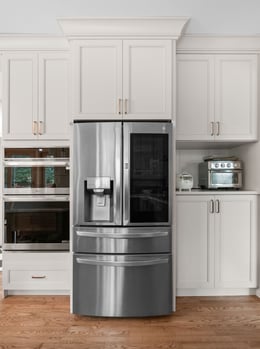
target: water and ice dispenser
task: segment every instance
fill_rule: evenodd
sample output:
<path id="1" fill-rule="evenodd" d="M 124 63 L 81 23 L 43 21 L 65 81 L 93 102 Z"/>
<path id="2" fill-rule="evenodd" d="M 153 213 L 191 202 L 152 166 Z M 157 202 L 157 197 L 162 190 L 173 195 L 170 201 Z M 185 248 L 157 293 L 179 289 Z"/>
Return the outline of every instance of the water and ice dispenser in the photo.
<path id="1" fill-rule="evenodd" d="M 85 181 L 85 201 L 85 205 L 84 209 L 85 213 L 85 222 L 96 222 L 100 221 L 105 222 L 105 221 L 110 222 L 112 219 L 113 197 L 113 180 L 109 177 L 87 177 Z"/>

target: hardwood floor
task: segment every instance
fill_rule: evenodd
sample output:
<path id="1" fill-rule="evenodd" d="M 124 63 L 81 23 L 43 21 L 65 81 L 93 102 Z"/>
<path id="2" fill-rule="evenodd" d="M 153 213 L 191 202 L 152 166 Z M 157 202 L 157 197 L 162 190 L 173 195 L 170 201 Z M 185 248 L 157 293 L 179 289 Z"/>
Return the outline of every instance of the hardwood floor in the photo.
<path id="1" fill-rule="evenodd" d="M 245 297 L 178 297 L 177 302 L 177 312 L 170 316 L 154 318 L 130 319 L 119 319 L 95 318 L 72 315 L 69 311 L 69 296 L 12 296 L 0 300 L 0 349 L 110 349 L 239 349 L 260 348 L 260 299 L 253 296 Z"/>

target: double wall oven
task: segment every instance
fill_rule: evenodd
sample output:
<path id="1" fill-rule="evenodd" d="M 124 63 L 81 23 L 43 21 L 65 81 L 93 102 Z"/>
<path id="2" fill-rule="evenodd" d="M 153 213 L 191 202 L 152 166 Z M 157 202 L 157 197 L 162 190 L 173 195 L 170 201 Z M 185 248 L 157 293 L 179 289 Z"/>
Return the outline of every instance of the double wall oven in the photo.
<path id="1" fill-rule="evenodd" d="M 4 184 L 3 189 L 4 211 L 4 227 L 3 250 L 69 250 L 69 148 L 6 148 L 4 151 Z"/>
<path id="2" fill-rule="evenodd" d="M 73 313 L 97 316 L 116 316 L 121 317 L 150 316 L 168 314 L 173 311 L 172 275 L 172 122 L 89 122 L 75 121 L 73 137 L 73 285 Z"/>

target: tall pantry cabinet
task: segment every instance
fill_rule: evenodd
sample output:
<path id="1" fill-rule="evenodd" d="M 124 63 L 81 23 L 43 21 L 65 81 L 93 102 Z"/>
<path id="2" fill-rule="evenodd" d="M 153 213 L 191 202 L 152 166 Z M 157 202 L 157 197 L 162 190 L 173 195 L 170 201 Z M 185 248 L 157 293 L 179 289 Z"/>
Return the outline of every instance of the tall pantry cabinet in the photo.
<path id="1" fill-rule="evenodd" d="M 67 42 L 63 38 L 41 37 L 36 38 L 29 36 L 15 38 L 13 35 L 8 43 L 9 51 L 5 48 L 2 54 L 2 62 L 1 69 L 3 80 L 3 129 L 1 149 L 1 155 L 4 155 L 4 148 L 14 147 L 19 148 L 31 147 L 36 148 L 62 146 L 69 147 L 71 110 L 70 103 L 70 55 Z M 69 251 L 46 251 L 42 250 L 36 251 L 11 251 L 3 250 L 3 285 L 2 290 L 4 296 L 11 294 L 70 294 L 70 256 Z M 1 194 L 1 215 L 4 211 L 4 198 Z M 2 194 L 4 168 L 1 169 L 1 193 Z M 1 222 L 1 235 L 3 235 L 4 227 L 4 218 Z M 0 46 L 3 44 L 0 38 Z M 22 198 L 18 196 L 18 200 Z"/>
<path id="2" fill-rule="evenodd" d="M 238 295 L 254 293 L 257 286 L 258 206 L 258 193 L 254 189 L 254 185 L 247 180 L 248 170 L 245 159 L 241 158 L 244 168 L 243 187 L 240 191 L 224 190 L 199 190 L 199 174 L 198 167 L 205 157 L 210 155 L 221 158 L 223 156 L 240 156 L 239 146 L 252 143 L 258 140 L 258 56 L 256 50 L 248 50 L 248 40 L 237 41 L 232 37 L 219 38 L 196 37 L 184 39 L 177 48 L 177 74 L 176 127 L 178 172 L 186 171 L 193 174 L 195 190 L 188 193 L 177 193 L 176 208 L 177 234 L 177 295 Z"/>

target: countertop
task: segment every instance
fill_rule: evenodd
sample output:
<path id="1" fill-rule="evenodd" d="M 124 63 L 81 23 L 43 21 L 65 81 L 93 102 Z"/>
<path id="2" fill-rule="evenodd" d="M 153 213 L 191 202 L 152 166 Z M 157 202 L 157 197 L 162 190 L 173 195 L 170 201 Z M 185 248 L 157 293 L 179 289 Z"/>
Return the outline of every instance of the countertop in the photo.
<path id="1" fill-rule="evenodd" d="M 176 193 L 177 196 L 188 195 L 258 195 L 260 194 L 258 191 L 248 190 L 209 190 L 195 189 L 190 190 L 192 191 L 184 190 L 186 191 L 181 191 L 177 190 Z"/>

